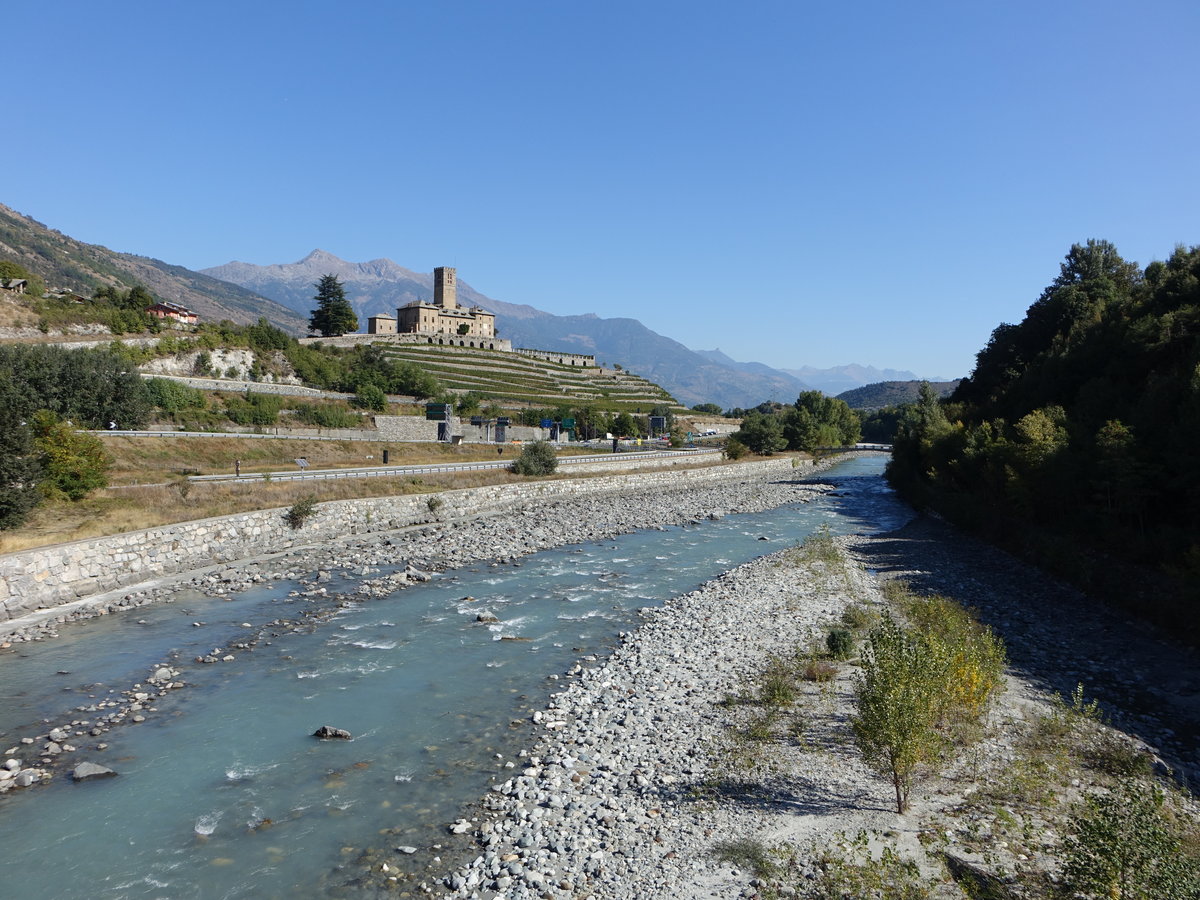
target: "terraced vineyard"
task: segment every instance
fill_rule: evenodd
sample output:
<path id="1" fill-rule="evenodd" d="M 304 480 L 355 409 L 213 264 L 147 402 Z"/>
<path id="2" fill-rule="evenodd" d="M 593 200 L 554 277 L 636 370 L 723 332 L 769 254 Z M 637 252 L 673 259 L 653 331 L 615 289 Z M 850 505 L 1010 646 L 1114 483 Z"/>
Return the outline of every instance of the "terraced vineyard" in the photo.
<path id="1" fill-rule="evenodd" d="M 534 406 L 551 406 L 565 402 L 588 403 L 613 411 L 645 412 L 651 407 L 665 403 L 679 410 L 683 409 L 662 387 L 629 372 L 569 366 L 510 353 L 461 347 L 408 345 L 391 345 L 383 351 L 396 360 L 415 363 L 454 391 L 475 391 L 487 399 L 502 402 L 527 403 Z"/>

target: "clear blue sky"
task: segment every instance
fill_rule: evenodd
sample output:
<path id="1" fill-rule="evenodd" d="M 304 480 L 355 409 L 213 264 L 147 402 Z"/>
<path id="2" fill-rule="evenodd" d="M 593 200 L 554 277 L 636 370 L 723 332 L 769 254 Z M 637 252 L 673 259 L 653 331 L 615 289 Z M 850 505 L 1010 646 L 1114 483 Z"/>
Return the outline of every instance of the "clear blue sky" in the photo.
<path id="1" fill-rule="evenodd" d="M 725 2 L 453 0 L 217 3 L 24 3 L 5 12 L 5 137 L 0 142 L 1 202 L 75 237 L 197 269 L 236 260 L 260 264 L 292 262 L 318 247 L 355 262 L 384 256 L 418 271 L 456 264 L 460 277 L 489 296 L 558 313 L 632 317 L 690 346 L 784 367 L 857 363 L 911 370 L 924 377 L 963 375 L 997 323 L 1020 320 L 1073 242 L 1104 237 L 1141 265 L 1200 240 L 1199 4 L 1194 0 L 1129 2 Z"/>

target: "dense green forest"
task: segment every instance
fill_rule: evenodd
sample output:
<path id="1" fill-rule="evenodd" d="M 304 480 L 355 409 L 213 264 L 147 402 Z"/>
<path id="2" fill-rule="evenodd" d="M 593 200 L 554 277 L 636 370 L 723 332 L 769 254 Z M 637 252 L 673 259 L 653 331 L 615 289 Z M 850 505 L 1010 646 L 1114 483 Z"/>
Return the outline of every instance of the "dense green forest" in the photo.
<path id="1" fill-rule="evenodd" d="M 1177 248 L 1166 262 L 1152 262 L 1144 270 L 1122 259 L 1113 245 L 1103 240 L 1072 246 L 1055 278 L 1017 324 L 1001 324 L 978 355 L 975 369 L 947 401 L 939 401 L 929 389 L 901 415 L 888 477 L 904 495 L 1035 559 L 1091 590 L 1198 632 L 1193 612 L 1200 580 L 1200 247 Z"/>

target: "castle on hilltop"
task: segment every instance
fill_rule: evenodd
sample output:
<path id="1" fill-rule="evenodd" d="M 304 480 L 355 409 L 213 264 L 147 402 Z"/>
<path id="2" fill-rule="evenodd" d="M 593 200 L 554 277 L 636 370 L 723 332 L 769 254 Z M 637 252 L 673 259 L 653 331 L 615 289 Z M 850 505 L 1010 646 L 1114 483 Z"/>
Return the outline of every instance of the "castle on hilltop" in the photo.
<path id="1" fill-rule="evenodd" d="M 370 342 L 452 346 L 508 352 L 570 366 L 595 367 L 595 355 L 532 349 L 513 348 L 510 341 L 496 337 L 495 314 L 479 306 L 461 307 L 457 300 L 456 268 L 438 266 L 434 271 L 434 301 L 416 300 L 398 308 L 396 316 L 382 314 L 368 317 L 368 332 L 323 338 L 300 338 L 302 344 L 316 343 L 338 346 L 349 346 Z"/>
<path id="2" fill-rule="evenodd" d="M 387 314 L 370 317 L 368 321 L 368 335 L 401 334 L 447 335 L 480 339 L 495 339 L 495 315 L 479 306 L 461 308 L 457 302 L 456 268 L 450 267 L 436 267 L 434 271 L 434 297 L 432 302 L 417 300 L 398 308 L 395 319 Z"/>

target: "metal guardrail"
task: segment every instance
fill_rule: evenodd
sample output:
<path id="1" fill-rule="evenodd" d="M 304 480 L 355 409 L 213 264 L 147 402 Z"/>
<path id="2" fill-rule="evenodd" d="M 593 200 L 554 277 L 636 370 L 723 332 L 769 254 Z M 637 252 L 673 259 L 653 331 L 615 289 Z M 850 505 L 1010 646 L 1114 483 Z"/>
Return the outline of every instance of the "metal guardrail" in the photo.
<path id="1" fill-rule="evenodd" d="M 482 470 L 508 469 L 514 461 L 510 458 L 493 461 L 421 465 L 381 466 L 365 468 L 312 470 L 301 472 L 273 472 L 250 475 L 209 475 L 189 476 L 188 481 L 194 483 L 252 483 L 309 480 L 329 480 L 349 478 L 394 477 L 427 474 L 438 474 Z M 559 457 L 559 466 L 567 466 L 609 461 L 631 462 L 646 459 L 686 456 L 703 456 L 721 452 L 714 449 L 688 449 L 667 451 L 629 452 Z"/>
<path id="2" fill-rule="evenodd" d="M 92 430 L 85 433 L 104 435 L 165 438 L 170 437 L 242 438 L 252 439 L 327 441 L 361 441 L 386 442 L 381 438 L 370 438 L 354 436 L 328 436 L 322 435 L 314 436 L 249 432 L 200 432 L 178 431 L 139 431 L 115 430 Z"/>

